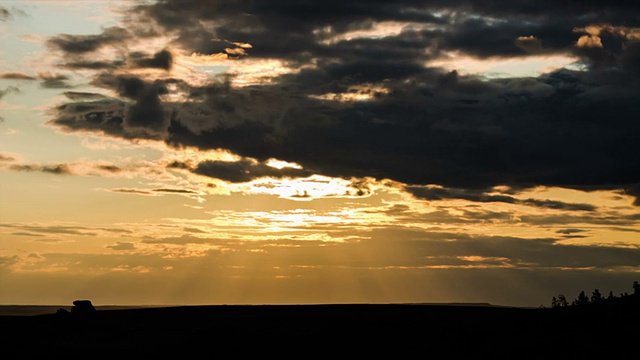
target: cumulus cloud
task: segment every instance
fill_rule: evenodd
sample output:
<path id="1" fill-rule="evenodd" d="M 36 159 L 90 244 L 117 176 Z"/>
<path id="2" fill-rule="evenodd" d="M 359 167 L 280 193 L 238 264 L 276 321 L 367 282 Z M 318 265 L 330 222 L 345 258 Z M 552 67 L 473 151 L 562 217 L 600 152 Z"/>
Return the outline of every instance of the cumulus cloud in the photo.
<path id="1" fill-rule="evenodd" d="M 72 102 L 59 106 L 51 123 L 67 131 L 96 131 L 113 137 L 155 139 L 171 146 L 229 150 L 243 158 L 257 159 L 258 163 L 202 162 L 191 171 L 232 182 L 245 182 L 261 176 L 304 176 L 299 170 L 276 171 L 262 164 L 271 157 L 300 164 L 306 172 L 341 177 L 369 177 L 399 181 L 417 189 L 428 184 L 438 184 L 448 189 L 466 189 L 459 196 L 532 206 L 581 211 L 596 211 L 594 206 L 535 199 L 517 200 L 512 196 L 482 198 L 482 190 L 501 184 L 521 189 L 542 185 L 587 190 L 636 189 L 640 180 L 635 154 L 640 151 L 637 96 L 640 91 L 640 47 L 636 37 L 638 20 L 631 15 L 640 5 L 570 1 L 539 7 L 532 2 L 416 1 L 366 4 L 356 1 L 304 3 L 286 2 L 239 2 L 211 10 L 211 2 L 194 0 L 186 3 L 170 0 L 132 7 L 128 28 L 112 27 L 96 35 L 59 35 L 49 40 L 49 44 L 70 57 L 90 53 L 105 46 L 118 46 L 134 38 L 151 38 L 161 33 L 174 35 L 167 47 L 154 55 L 125 52 L 127 63 L 139 67 L 163 69 L 169 72 L 160 79 L 112 72 L 95 63 L 98 74 L 93 84 L 116 92 L 118 97 Z M 171 71 L 174 53 L 242 55 L 229 60 L 241 65 L 248 59 L 275 59 L 296 69 L 244 87 L 230 82 L 189 83 Z M 429 66 L 429 60 L 460 54 L 481 59 L 526 57 L 534 53 L 573 55 L 586 66 L 582 71 L 567 67 L 531 78 L 490 79 Z M 385 23 L 404 24 L 393 32 Z M 348 96 L 355 91 L 362 97 Z"/>

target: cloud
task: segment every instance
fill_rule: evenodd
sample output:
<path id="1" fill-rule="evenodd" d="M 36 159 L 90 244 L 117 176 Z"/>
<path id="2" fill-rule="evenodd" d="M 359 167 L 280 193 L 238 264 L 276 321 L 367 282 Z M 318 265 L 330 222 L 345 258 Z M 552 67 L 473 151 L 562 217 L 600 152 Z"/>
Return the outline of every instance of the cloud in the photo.
<path id="1" fill-rule="evenodd" d="M 604 268 L 630 265 L 638 255 L 637 249 L 577 245 L 560 245 L 556 239 L 525 239 L 514 237 L 492 236 L 472 236 L 458 233 L 438 232 L 427 234 L 421 232 L 397 231 L 395 240 L 400 233 L 404 234 L 404 239 L 400 245 L 406 252 L 411 254 L 415 266 L 435 265 L 439 266 L 449 264 L 452 260 L 458 263 L 462 260 L 468 264 L 470 257 L 477 257 L 481 263 L 485 259 L 500 259 L 511 267 L 526 269 L 557 267 L 581 268 L 590 267 Z M 390 251 L 391 241 L 382 240 L 389 235 L 389 230 L 372 231 L 372 242 L 364 246 L 373 248 L 378 247 L 377 252 L 383 253 Z M 412 264 L 408 260 L 405 264 Z"/>
<path id="2" fill-rule="evenodd" d="M 4 7 L 0 7 L 0 21 L 5 21 L 10 18 L 11 15 L 8 9 Z"/>
<path id="3" fill-rule="evenodd" d="M 126 188 L 115 188 L 113 189 L 109 189 L 109 191 L 114 192 L 134 194 L 150 196 L 160 196 L 164 194 L 170 194 L 187 195 L 185 196 L 194 195 L 198 195 L 199 192 L 191 190 L 186 189 L 168 188 L 146 189 Z"/>
<path id="4" fill-rule="evenodd" d="M 590 204 L 568 203 L 560 201 L 535 199 L 531 198 L 527 199 L 520 199 L 504 194 L 490 194 L 491 190 L 473 189 L 474 190 L 462 189 L 455 189 L 439 187 L 425 186 L 408 186 L 405 189 L 417 198 L 433 201 L 451 199 L 465 200 L 474 202 L 487 203 L 495 202 L 530 206 L 553 209 L 573 211 L 593 211 L 598 210 L 596 206 Z"/>
<path id="5" fill-rule="evenodd" d="M 58 175 L 65 175 L 73 173 L 67 164 L 40 165 L 28 164 L 16 164 L 9 167 L 11 170 L 20 171 L 24 171 L 31 172 L 36 171 Z"/>
<path id="6" fill-rule="evenodd" d="M 163 137 L 169 124 L 170 117 L 170 109 L 165 108 L 162 104 L 160 96 L 168 93 L 167 86 L 167 82 L 172 83 L 177 82 L 170 80 L 166 82 L 160 80 L 152 82 L 145 81 L 138 77 L 132 76 L 113 76 L 104 74 L 95 80 L 95 85 L 114 89 L 123 97 L 132 100 L 119 110 L 123 112 L 122 123 L 123 130 L 133 134 L 138 133 L 137 137 Z"/>
<path id="7" fill-rule="evenodd" d="M 186 246 L 197 244 L 206 244 L 228 248 L 227 256 L 216 253 L 218 261 L 233 261 L 233 254 L 242 253 L 256 257 L 257 262 L 267 267 L 277 263 L 272 259 L 284 259 L 278 266 L 298 265 L 311 267 L 356 269 L 361 268 L 384 270 L 396 268 L 413 269 L 427 269 L 466 268 L 471 269 L 494 268 L 520 269 L 530 271 L 595 268 L 604 269 L 637 265 L 640 255 L 635 248 L 559 244 L 565 237 L 529 239 L 505 236 L 477 236 L 453 232 L 414 230 L 392 227 L 378 227 L 366 231 L 367 239 L 363 241 L 347 241 L 330 244 L 320 241 L 297 241 L 284 238 L 249 242 L 230 239 L 201 237 L 188 234 L 156 238 L 146 237 L 140 242 L 147 244 Z M 368 253 L 366 261 L 356 254 Z M 338 257 L 329 255 L 336 252 L 344 255 Z"/>
<path id="8" fill-rule="evenodd" d="M 38 237 L 42 237 L 46 236 L 41 234 L 37 234 L 26 232 L 13 232 L 15 233 L 11 233 L 11 235 L 21 236 Z"/>
<path id="9" fill-rule="evenodd" d="M 170 244 L 177 245 L 200 244 L 205 244 L 214 243 L 219 240 L 213 239 L 202 238 L 198 237 L 189 235 L 184 235 L 180 237 L 173 237 L 157 238 L 159 239 L 153 238 L 149 238 L 142 240 L 143 243 L 148 244 Z"/>
<path id="10" fill-rule="evenodd" d="M 234 162 L 220 161 L 208 161 L 200 162 L 195 169 L 192 170 L 194 173 L 211 177 L 234 183 L 246 182 L 263 177 L 273 177 L 277 178 L 290 177 L 306 177 L 311 175 L 310 172 L 302 169 L 288 168 L 277 169 L 268 165 L 247 160 L 243 160 Z"/>
<path id="11" fill-rule="evenodd" d="M 540 53 L 543 49 L 541 40 L 537 39 L 535 36 L 531 35 L 529 36 L 521 36 L 516 39 L 515 45 L 529 53 Z"/>
<path id="12" fill-rule="evenodd" d="M 579 38 L 576 44 L 579 47 L 589 47 L 602 48 L 603 46 L 601 40 L 598 36 L 594 36 L 584 35 Z"/>
<path id="13" fill-rule="evenodd" d="M 410 48 L 413 43 L 421 41 L 437 43 L 438 49 L 459 49 L 479 56 L 510 55 L 524 54 L 521 50 L 512 41 L 523 34 L 532 34 L 544 39 L 550 48 L 560 49 L 569 45 L 570 35 L 559 30 L 566 29 L 568 23 L 574 26 L 585 26 L 587 21 L 594 21 L 600 16 L 602 21 L 629 19 L 630 15 L 625 13 L 630 5 L 583 4 L 572 0 L 569 5 L 552 4 L 542 9 L 537 9 L 529 4 L 521 5 L 502 1 L 485 4 L 475 1 L 407 1 L 391 3 L 379 2 L 364 5 L 358 1 L 327 1 L 320 3 L 294 4 L 290 2 L 274 2 L 263 4 L 244 2 L 210 11 L 210 3 L 203 1 L 191 1 L 188 6 L 180 5 L 179 1 L 173 0 L 137 7 L 134 11 L 151 22 L 177 35 L 175 42 L 190 51 L 205 54 L 228 53 L 229 45 L 238 42 L 253 45 L 246 51 L 250 57 L 270 58 L 281 57 L 297 61 L 325 56 L 341 56 L 338 52 L 333 52 L 334 48 L 317 44 L 327 37 L 338 38 L 342 35 L 359 30 L 371 30 L 378 24 L 387 22 L 406 23 L 406 27 L 397 37 L 406 37 L 404 42 L 398 42 L 395 48 L 377 47 L 375 42 L 363 47 L 363 52 L 383 54 L 403 47 Z M 194 17 L 212 25 L 208 28 L 201 23 L 191 21 Z M 385 40 L 387 34 L 383 33 L 374 38 Z M 231 46 L 231 50 L 247 50 Z M 350 37 L 343 42 L 355 40 Z"/>
<path id="14" fill-rule="evenodd" d="M 63 34 L 52 37 L 47 42 L 48 45 L 55 49 L 63 51 L 70 54 L 81 54 L 93 52 L 107 45 L 115 45 L 120 44 L 128 38 L 129 38 L 129 34 L 126 29 L 114 26 L 114 27 L 105 28 L 101 34 L 89 35 L 79 35 Z"/>
<path id="15" fill-rule="evenodd" d="M 133 243 L 127 242 L 116 242 L 116 244 L 114 245 L 109 245 L 105 247 L 115 250 L 120 250 L 118 251 L 127 250 L 133 250 L 135 249 L 135 245 Z"/>
<path id="16" fill-rule="evenodd" d="M 7 95 L 13 93 L 21 93 L 20 89 L 14 86 L 10 86 L 3 90 L 0 89 L 0 99 L 1 99 Z"/>
<path id="17" fill-rule="evenodd" d="M 79 60 L 73 60 L 75 61 L 70 61 L 59 65 L 60 67 L 68 69 L 72 69 L 105 70 L 115 69 L 122 65 L 122 62 L 118 61 L 109 62 L 105 61 L 80 60 Z"/>
<path id="18" fill-rule="evenodd" d="M 19 262 L 19 257 L 17 256 L 0 256 L 0 269 L 9 267 Z"/>
<path id="19" fill-rule="evenodd" d="M 621 193 L 635 197 L 635 199 L 633 203 L 634 206 L 640 206 L 640 184 L 634 184 L 623 189 Z"/>
<path id="20" fill-rule="evenodd" d="M 66 97 L 72 100 L 88 100 L 103 99 L 107 96 L 97 93 L 81 92 L 65 91 L 64 94 Z"/>
<path id="21" fill-rule="evenodd" d="M 78 226 L 49 225 L 36 225 L 14 224 L 9 224 L 5 223 L 0 225 L 0 227 L 13 228 L 35 233 L 40 234 L 40 233 L 51 234 L 75 235 L 90 236 L 95 236 L 97 233 L 93 231 L 89 228 Z M 38 236 L 37 234 L 32 236 Z"/>
<path id="22" fill-rule="evenodd" d="M 565 228 L 567 229 L 562 229 L 556 230 L 556 233 L 560 234 L 565 238 L 583 238 L 587 236 L 581 235 L 574 235 L 574 234 L 586 232 L 588 230 L 571 228 Z"/>
<path id="23" fill-rule="evenodd" d="M 143 195 L 154 195 L 152 191 L 139 189 L 119 188 L 115 188 L 117 189 L 110 189 L 109 191 L 113 192 L 128 193 Z"/>
<path id="24" fill-rule="evenodd" d="M 43 73 L 38 74 L 38 78 L 42 80 L 41 85 L 42 88 L 57 89 L 69 88 L 73 87 L 67 83 L 69 76 L 59 74 Z"/>
<path id="25" fill-rule="evenodd" d="M 175 189 L 161 188 L 159 189 L 154 189 L 151 191 L 155 192 L 166 193 L 187 194 L 197 194 L 197 192 L 191 190 L 181 189 Z"/>
<path id="26" fill-rule="evenodd" d="M 163 105 L 160 99 L 161 95 L 167 94 L 167 87 L 164 81 L 149 82 L 134 76 L 113 76 L 104 73 L 93 82 L 98 86 L 105 87 L 118 92 L 125 99 L 103 98 L 91 101 L 84 95 L 82 101 L 71 102 L 58 106 L 55 110 L 58 116 L 48 124 L 58 125 L 69 131 L 98 131 L 113 136 L 131 139 L 135 138 L 162 139 L 166 136 L 172 110 L 169 106 Z M 77 98 L 77 94 L 73 94 Z"/>
<path id="27" fill-rule="evenodd" d="M 133 61 L 136 67 L 141 68 L 156 68 L 166 70 L 170 70 L 172 66 L 173 61 L 173 57 L 170 51 L 166 50 L 161 51 L 156 53 L 151 57 L 147 57 L 141 56 L 138 58 L 134 58 Z"/>
<path id="28" fill-rule="evenodd" d="M 23 16 L 27 16 L 27 14 L 22 10 L 15 8 L 9 9 L 3 6 L 0 6 L 0 21 L 3 22 L 12 19 L 15 14 Z"/>
<path id="29" fill-rule="evenodd" d="M 0 75 L 0 79 L 15 80 L 28 80 L 26 81 L 36 80 L 36 78 L 22 73 L 1 73 Z"/>
<path id="30" fill-rule="evenodd" d="M 573 203 L 568 203 L 560 201 L 550 200 L 530 199 L 526 199 L 517 201 L 517 203 L 522 204 L 545 208 L 574 211 L 596 211 L 597 207 L 593 205 L 589 204 Z"/>
<path id="31" fill-rule="evenodd" d="M 9 155 L 1 154 L 0 155 L 0 162 L 11 162 L 16 160 L 15 157 Z"/>
<path id="32" fill-rule="evenodd" d="M 366 4 L 351 0 L 297 4 L 277 1 L 268 3 L 242 2 L 212 11 L 208 1 L 166 1 L 133 7 L 130 14 L 141 22 L 129 22 L 126 28 L 110 28 L 97 35 L 60 35 L 49 40 L 51 45 L 71 56 L 88 53 L 100 48 L 171 33 L 173 40 L 156 55 L 128 53 L 125 63 L 170 70 L 163 78 L 118 74 L 99 68 L 93 85 L 117 92 L 117 97 L 90 101 L 72 101 L 58 107 L 50 124 L 68 131 L 94 131 L 118 138 L 160 140 L 175 148 L 223 149 L 258 162 L 203 162 L 190 170 L 199 174 L 233 182 L 245 182 L 263 176 L 306 176 L 299 170 L 275 171 L 263 164 L 271 157 L 300 164 L 305 172 L 345 178 L 360 177 L 391 179 L 415 187 L 436 183 L 448 189 L 463 189 L 457 196 L 476 196 L 475 200 L 589 212 L 597 209 L 590 205 L 535 199 L 518 200 L 508 194 L 488 199 L 482 191 L 501 184 L 520 189 L 541 185 L 571 188 L 585 191 L 635 189 L 640 181 L 640 169 L 636 166 L 640 145 L 634 135 L 639 133 L 637 95 L 640 90 L 640 46 L 635 36 L 639 21 L 631 15 L 640 5 L 569 1 L 540 7 L 528 2 L 417 1 Z M 459 73 L 428 65 L 430 60 L 461 56 L 484 59 L 527 57 L 533 53 L 575 55 L 583 67 L 566 67 L 534 77 L 500 79 Z M 169 66 L 179 54 L 240 55 L 231 60 L 240 69 L 253 60 L 276 60 L 293 70 L 242 86 L 232 81 L 188 82 Z M 581 36 L 599 37 L 603 47 L 578 46 Z"/>
<path id="33" fill-rule="evenodd" d="M 115 165 L 96 165 L 95 167 L 100 170 L 115 173 L 121 172 L 122 170 L 121 168 Z"/>

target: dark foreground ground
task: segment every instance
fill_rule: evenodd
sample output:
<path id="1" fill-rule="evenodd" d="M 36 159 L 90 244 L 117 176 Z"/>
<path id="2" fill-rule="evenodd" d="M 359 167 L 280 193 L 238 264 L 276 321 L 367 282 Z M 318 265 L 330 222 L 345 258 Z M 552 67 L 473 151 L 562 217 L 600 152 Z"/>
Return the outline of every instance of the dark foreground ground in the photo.
<path id="1" fill-rule="evenodd" d="M 90 314 L 50 314 L 27 316 L 0 316 L 0 354 L 7 359 L 72 359 L 154 359 L 158 358 L 201 359 L 259 358 L 336 359 L 355 358 L 420 359 L 640 359 L 640 310 L 638 306 L 620 306 L 549 309 L 528 309 L 497 307 L 426 305 L 356 305 L 232 305 L 100 310 Z"/>

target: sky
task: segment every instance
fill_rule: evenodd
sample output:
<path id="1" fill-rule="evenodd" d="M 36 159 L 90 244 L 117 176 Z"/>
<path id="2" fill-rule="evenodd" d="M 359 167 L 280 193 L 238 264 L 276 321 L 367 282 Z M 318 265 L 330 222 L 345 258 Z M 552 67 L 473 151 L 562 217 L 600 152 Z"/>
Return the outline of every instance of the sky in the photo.
<path id="1" fill-rule="evenodd" d="M 581 290 L 622 295 L 640 276 L 640 3 L 634 1 L 597 1 L 345 0 L 305 1 L 280 0 L 0 1 L 0 304 L 67 305 L 76 299 L 90 299 L 95 305 L 147 305 L 479 302 L 510 306 L 550 306 L 551 297 L 562 293 L 571 301 Z"/>

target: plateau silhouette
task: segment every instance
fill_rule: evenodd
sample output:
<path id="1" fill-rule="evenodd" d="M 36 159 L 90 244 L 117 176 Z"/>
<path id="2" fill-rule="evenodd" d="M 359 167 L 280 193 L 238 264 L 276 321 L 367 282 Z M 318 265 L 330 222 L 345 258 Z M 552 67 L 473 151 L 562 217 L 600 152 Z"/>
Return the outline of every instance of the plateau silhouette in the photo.
<path id="1" fill-rule="evenodd" d="M 34 358 L 40 356 L 92 359 L 99 358 L 122 359 L 131 357 L 148 358 L 220 358 L 276 355 L 280 357 L 313 358 L 365 358 L 382 356 L 395 359 L 419 358 L 440 359 L 458 358 L 497 359 L 578 359 L 633 358 L 639 355 L 638 341 L 640 318 L 640 294 L 634 293 L 581 305 L 523 308 L 477 304 L 328 304 L 306 305 L 227 305 L 181 306 L 96 310 L 89 300 L 73 302 L 76 310 L 29 316 L 0 316 L 0 326 L 7 331 L 2 337 L 6 354 L 21 354 L 21 358 Z"/>

